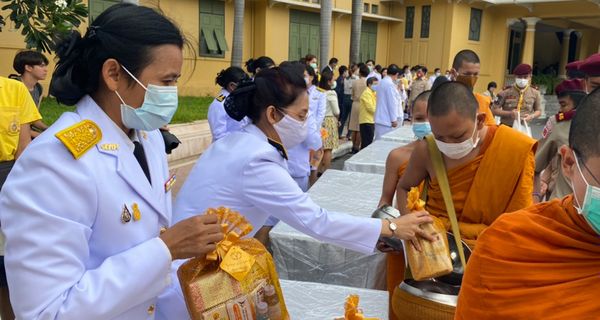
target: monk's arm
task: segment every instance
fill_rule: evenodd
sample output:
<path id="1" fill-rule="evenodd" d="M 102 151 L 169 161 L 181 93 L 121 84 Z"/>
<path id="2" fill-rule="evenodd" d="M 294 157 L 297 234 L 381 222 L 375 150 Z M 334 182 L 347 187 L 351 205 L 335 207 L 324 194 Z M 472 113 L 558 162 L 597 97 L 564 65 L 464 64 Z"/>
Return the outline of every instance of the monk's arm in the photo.
<path id="1" fill-rule="evenodd" d="M 398 172 L 400 165 L 399 161 L 396 160 L 395 153 L 396 150 L 391 151 L 386 159 L 385 172 L 381 197 L 378 206 L 379 208 L 383 205 L 393 205 L 393 199 L 396 189 L 397 184 L 399 179 Z"/>
<path id="2" fill-rule="evenodd" d="M 514 191 L 509 204 L 506 211 L 510 212 L 522 209 L 530 206 L 533 204 L 532 197 L 534 181 L 535 169 L 535 146 L 525 160 L 523 165 L 523 169 L 517 185 Z"/>
<path id="3" fill-rule="evenodd" d="M 416 145 L 411 155 L 407 168 L 398 183 L 396 196 L 397 198 L 397 209 L 403 214 L 408 214 L 409 210 L 406 208 L 407 202 L 407 195 L 411 188 L 419 185 L 428 176 L 427 163 L 430 163 L 427 147 L 427 143 L 424 141 L 419 141 Z"/>

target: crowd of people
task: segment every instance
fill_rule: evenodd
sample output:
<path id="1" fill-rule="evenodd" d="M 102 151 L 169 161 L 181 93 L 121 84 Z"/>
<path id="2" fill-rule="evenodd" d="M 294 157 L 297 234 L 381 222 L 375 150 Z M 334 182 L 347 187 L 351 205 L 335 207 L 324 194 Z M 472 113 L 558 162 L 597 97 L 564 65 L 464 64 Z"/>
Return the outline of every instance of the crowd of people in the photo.
<path id="1" fill-rule="evenodd" d="M 52 75 L 49 93 L 60 103 L 77 106 L 48 127 L 42 120 L 38 110 L 43 89 L 38 82 L 46 77 L 48 59 L 38 52 L 22 51 L 15 58 L 13 79 L 0 77 L 0 222 L 5 239 L 0 278 L 0 316 L 4 319 L 94 319 L 189 318 L 175 270 L 187 259 L 207 256 L 224 237 L 215 217 L 201 214 L 208 209 L 223 206 L 241 212 L 256 229 L 250 234 L 268 245 L 268 232 L 279 220 L 319 240 L 370 255 L 377 248 L 387 253 L 391 316 L 405 314 L 405 296 L 400 287 L 406 273 L 403 252 L 383 245 L 379 239 L 392 236 L 412 244 L 418 238 L 441 241 L 419 226 L 437 220 L 450 232 L 453 212 L 457 215 L 459 236 L 474 251 L 469 260 L 458 299 L 455 319 L 590 318 L 598 309 L 594 297 L 600 264 L 600 179 L 600 88 L 600 53 L 567 65 L 568 78 L 554 88 L 561 108 L 548 121 L 538 142 L 523 127 L 541 115 L 541 95 L 532 82 L 532 67 L 524 63 L 511 70 L 516 82 L 500 91 L 493 81 L 482 94 L 473 91 L 482 65 L 473 50 L 460 50 L 444 75 L 438 67 L 430 76 L 426 66 L 379 66 L 372 60 L 340 67 L 336 57 L 320 70 L 316 56 L 309 54 L 299 61 L 277 62 L 266 56 L 248 60 L 244 69 L 233 66 L 219 72 L 214 81 L 221 89 L 207 110 L 213 143 L 199 158 L 172 205 L 171 188 L 176 178 L 170 175 L 161 128 L 169 123 L 178 107 L 177 82 L 181 75 L 185 38 L 177 26 L 156 10 L 131 4 L 116 4 L 97 17 L 83 36 L 74 31 L 57 46 L 58 64 Z M 379 206 L 396 206 L 402 215 L 393 219 L 362 218 L 326 210 L 311 200 L 307 190 L 331 166 L 332 154 L 342 140 L 351 140 L 354 154 L 405 123 L 411 125 L 416 141 L 389 152 Z M 426 191 L 425 210 L 410 214 L 407 208 L 407 193 L 418 185 Z"/>

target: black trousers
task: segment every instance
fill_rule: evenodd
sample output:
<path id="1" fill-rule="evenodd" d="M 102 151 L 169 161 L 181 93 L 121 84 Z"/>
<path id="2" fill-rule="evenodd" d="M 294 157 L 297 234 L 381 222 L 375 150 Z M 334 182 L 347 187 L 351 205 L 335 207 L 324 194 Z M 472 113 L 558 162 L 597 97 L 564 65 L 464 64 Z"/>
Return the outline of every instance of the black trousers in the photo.
<path id="1" fill-rule="evenodd" d="M 361 139 L 361 149 L 365 148 L 372 143 L 374 136 L 375 127 L 374 124 L 365 123 L 361 123 L 359 126 Z"/>
<path id="2" fill-rule="evenodd" d="M 352 107 L 352 100 L 351 95 L 343 95 L 343 97 L 342 101 L 340 105 L 340 116 L 339 120 L 340 122 L 339 133 L 339 137 L 342 137 L 344 127 L 350 115 Z"/>

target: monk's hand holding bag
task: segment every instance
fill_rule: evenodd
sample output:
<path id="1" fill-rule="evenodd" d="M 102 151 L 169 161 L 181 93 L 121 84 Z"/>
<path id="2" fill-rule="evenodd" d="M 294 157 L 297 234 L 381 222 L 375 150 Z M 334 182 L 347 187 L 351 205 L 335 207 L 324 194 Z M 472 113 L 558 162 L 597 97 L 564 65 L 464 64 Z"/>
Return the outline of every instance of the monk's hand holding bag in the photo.
<path id="1" fill-rule="evenodd" d="M 272 257 L 260 242 L 253 238 L 241 239 L 252 231 L 252 227 L 243 216 L 236 212 L 226 208 L 207 209 L 206 214 L 216 214 L 226 237 L 218 243 L 215 252 L 209 254 L 204 258 L 191 259 L 181 266 L 178 271 L 178 276 L 190 316 L 194 320 L 255 320 L 259 315 L 266 316 L 271 320 L 289 320 L 278 277 Z"/>

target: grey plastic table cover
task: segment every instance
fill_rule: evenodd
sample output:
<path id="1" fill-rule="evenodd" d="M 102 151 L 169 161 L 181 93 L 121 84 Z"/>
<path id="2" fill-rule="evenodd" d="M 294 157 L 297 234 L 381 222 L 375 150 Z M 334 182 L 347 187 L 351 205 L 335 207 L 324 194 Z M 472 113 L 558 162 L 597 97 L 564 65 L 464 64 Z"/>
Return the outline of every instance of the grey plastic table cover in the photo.
<path id="1" fill-rule="evenodd" d="M 373 173 L 383 175 L 385 172 L 385 163 L 388 155 L 393 149 L 407 144 L 407 143 L 383 140 L 377 140 L 344 162 L 344 170 L 348 171 L 368 173 Z"/>
<path id="2" fill-rule="evenodd" d="M 270 233 L 271 246 L 278 273 L 281 279 L 305 281 L 340 285 L 354 287 L 385 290 L 386 286 L 386 255 L 378 252 L 371 255 L 366 255 L 331 244 L 319 241 L 298 231 L 281 221 Z M 380 197 L 383 180 L 382 175 L 334 170 L 327 170 L 309 191 L 311 198 L 322 207 L 330 211 L 341 212 L 356 216 L 370 217 L 372 213 L 376 208 Z"/>
<path id="3" fill-rule="evenodd" d="M 412 142 L 416 140 L 416 138 L 412 130 L 412 125 L 407 124 L 396 129 L 382 136 L 382 140 L 398 142 L 407 144 Z"/>
<path id="4" fill-rule="evenodd" d="M 359 308 L 363 310 L 363 314 L 367 317 L 377 318 L 381 320 L 388 320 L 388 300 L 389 295 L 387 291 L 374 290 L 316 283 L 285 280 L 280 280 L 285 301 L 291 320 L 330 320 L 344 316 L 344 304 L 347 296 L 354 294 L 359 295 Z"/>

